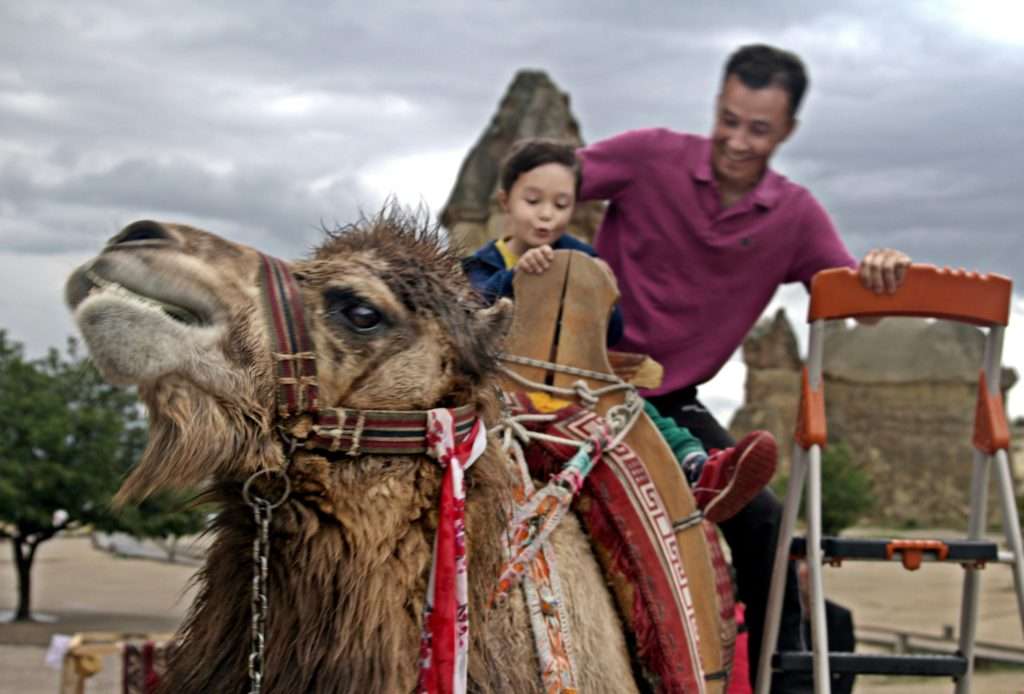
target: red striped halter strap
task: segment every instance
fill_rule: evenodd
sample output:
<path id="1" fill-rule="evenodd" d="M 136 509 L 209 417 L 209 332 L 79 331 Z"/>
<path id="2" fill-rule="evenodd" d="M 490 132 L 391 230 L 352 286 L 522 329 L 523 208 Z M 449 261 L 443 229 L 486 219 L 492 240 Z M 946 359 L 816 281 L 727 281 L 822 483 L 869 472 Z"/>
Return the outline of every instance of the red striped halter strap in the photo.
<path id="1" fill-rule="evenodd" d="M 269 324 L 275 372 L 277 414 L 280 419 L 282 433 L 297 447 L 349 454 L 418 454 L 428 452 L 426 411 L 359 410 L 345 408 L 319 408 L 319 388 L 314 347 L 307 326 L 299 288 L 286 262 L 261 253 L 260 282 L 264 310 Z M 456 439 L 460 439 L 471 431 L 476 417 L 476 408 L 471 404 L 452 409 Z"/>

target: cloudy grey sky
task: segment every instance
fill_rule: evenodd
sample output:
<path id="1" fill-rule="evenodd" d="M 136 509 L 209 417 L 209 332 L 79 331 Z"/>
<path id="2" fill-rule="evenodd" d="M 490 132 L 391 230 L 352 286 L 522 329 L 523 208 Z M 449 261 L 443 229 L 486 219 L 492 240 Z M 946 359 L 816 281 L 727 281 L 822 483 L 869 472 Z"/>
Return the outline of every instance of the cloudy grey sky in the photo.
<path id="1" fill-rule="evenodd" d="M 881 245 L 903 248 L 917 260 L 1003 273 L 1024 280 L 1024 246 L 1021 236 L 1024 135 L 1020 114 L 1024 99 L 1024 5 L 1014 0 L 935 0 L 931 2 L 609 2 L 602 0 L 554 2 L 334 2 L 89 0 L 78 3 L 37 0 L 0 3 L 0 323 L 34 355 L 73 332 L 59 295 L 64 276 L 122 226 L 139 217 L 186 221 L 283 256 L 300 256 L 317 240 L 319 223 L 351 220 L 359 209 L 374 210 L 389 193 L 440 212 L 463 157 L 486 125 L 517 68 L 542 68 L 569 94 L 587 142 L 651 124 L 706 133 L 721 63 L 742 42 L 765 41 L 797 50 L 809 65 L 812 82 L 799 130 L 775 159 L 776 169 L 813 190 L 829 210 L 855 256 Z M 706 392 L 722 413 L 739 399 L 743 367 L 732 362 Z M 1024 367 L 1024 300 L 1019 293 L 1006 347 L 1008 363 Z M 803 312 L 802 288 L 781 291 L 776 303 Z M 1024 396 L 1011 399 L 1011 411 L 1024 414 Z"/>

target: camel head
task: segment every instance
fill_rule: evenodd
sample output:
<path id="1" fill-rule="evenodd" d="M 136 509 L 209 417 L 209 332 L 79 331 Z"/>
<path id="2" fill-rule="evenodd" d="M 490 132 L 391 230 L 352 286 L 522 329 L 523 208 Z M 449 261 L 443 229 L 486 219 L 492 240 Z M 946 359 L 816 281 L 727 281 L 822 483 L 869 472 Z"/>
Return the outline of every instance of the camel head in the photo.
<path id="1" fill-rule="evenodd" d="M 74 272 L 66 284 L 66 299 L 97 366 L 110 382 L 136 386 L 150 413 L 150 444 L 118 494 L 119 501 L 139 499 L 158 489 L 243 480 L 256 470 L 281 466 L 283 454 L 276 430 L 275 373 L 270 330 L 260 288 L 261 255 L 255 250 L 188 226 L 140 220 L 113 237 L 99 254 Z M 317 359 L 320 406 L 365 409 L 415 410 L 488 401 L 495 354 L 510 322 L 511 305 L 507 300 L 487 309 L 466 284 L 456 257 L 445 249 L 437 233 L 402 213 L 391 212 L 328 233 L 325 242 L 307 259 L 286 265 L 300 288 L 304 314 Z"/>

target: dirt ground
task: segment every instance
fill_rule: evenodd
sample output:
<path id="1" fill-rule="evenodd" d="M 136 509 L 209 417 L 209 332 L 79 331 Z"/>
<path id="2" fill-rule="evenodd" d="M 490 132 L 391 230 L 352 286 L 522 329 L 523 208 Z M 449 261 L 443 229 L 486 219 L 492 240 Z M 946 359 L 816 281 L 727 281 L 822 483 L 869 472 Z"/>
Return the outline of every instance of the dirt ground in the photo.
<path id="1" fill-rule="evenodd" d="M 93 548 L 88 538 L 58 538 L 41 546 L 35 567 L 34 611 L 54 620 L 30 624 L 0 624 L 0 692 L 7 694 L 53 694 L 58 691 L 60 673 L 43 662 L 51 635 L 90 631 L 171 632 L 183 617 L 192 596 L 187 584 L 196 567 L 150 560 L 117 558 Z M 957 625 L 962 573 L 960 567 L 926 563 L 917 573 L 906 572 L 896 563 L 849 563 L 838 569 L 826 568 L 825 583 L 828 596 L 852 609 L 857 626 L 894 626 L 939 634 L 945 625 Z M 983 575 L 978 639 L 1019 646 L 1024 644 L 1010 570 L 1003 566 L 990 566 Z M 950 680 L 860 677 L 854 690 L 859 694 L 918 694 L 954 691 Z M 1024 669 L 981 672 L 975 679 L 975 693 L 1024 694 Z M 0 612 L 12 609 L 17 595 L 9 543 L 0 543 Z M 118 664 L 110 659 L 101 674 L 89 681 L 87 692 L 119 692 Z"/>

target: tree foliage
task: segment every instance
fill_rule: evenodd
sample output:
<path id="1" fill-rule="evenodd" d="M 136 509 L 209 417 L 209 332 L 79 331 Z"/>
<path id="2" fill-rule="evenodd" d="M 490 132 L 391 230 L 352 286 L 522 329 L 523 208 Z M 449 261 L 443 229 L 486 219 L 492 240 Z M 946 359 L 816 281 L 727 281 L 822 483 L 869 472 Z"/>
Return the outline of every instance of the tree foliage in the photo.
<path id="1" fill-rule="evenodd" d="M 0 537 L 10 537 L 18 574 L 19 598 L 15 619 L 31 619 L 31 569 L 37 547 L 63 530 L 86 525 L 156 537 L 194 532 L 201 527 L 202 515 L 198 510 L 185 508 L 181 498 L 167 497 L 155 499 L 144 509 L 115 514 L 109 502 L 125 474 L 143 450 L 147 436 L 144 420 L 134 392 L 106 384 L 91 363 L 81 354 L 76 341 L 69 339 L 65 355 L 52 348 L 43 359 L 26 360 L 21 344 L 10 341 L 0 329 L 0 468 Z"/>
<path id="2" fill-rule="evenodd" d="M 844 529 L 853 525 L 862 517 L 871 511 L 876 502 L 869 477 L 866 472 L 855 463 L 849 448 L 844 442 L 830 442 L 823 452 L 821 462 L 821 511 L 823 535 L 837 536 Z M 781 476 L 773 485 L 780 496 L 784 496 L 788 485 L 788 476 Z M 805 502 L 800 508 L 800 517 L 805 518 Z M 803 498 L 806 503 L 806 489 Z"/>

